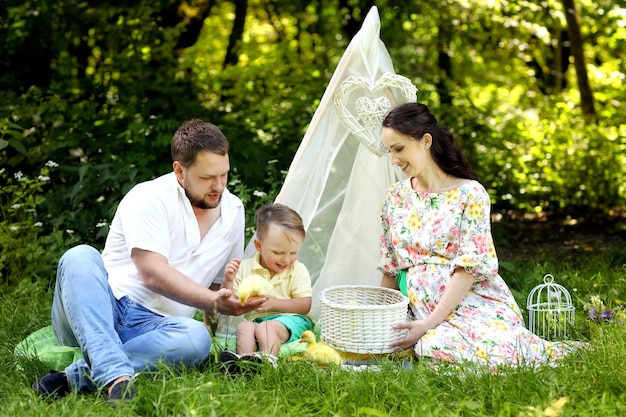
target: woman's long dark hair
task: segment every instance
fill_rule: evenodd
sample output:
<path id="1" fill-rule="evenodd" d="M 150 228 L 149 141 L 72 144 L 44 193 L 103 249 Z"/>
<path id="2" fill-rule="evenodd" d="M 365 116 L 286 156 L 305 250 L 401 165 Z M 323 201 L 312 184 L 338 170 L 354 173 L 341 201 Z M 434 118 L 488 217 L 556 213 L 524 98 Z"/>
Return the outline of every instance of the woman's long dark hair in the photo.
<path id="1" fill-rule="evenodd" d="M 447 174 L 466 179 L 478 180 L 478 176 L 471 170 L 468 159 L 461 147 L 456 141 L 448 128 L 439 126 L 436 118 L 427 106 L 421 103 L 411 102 L 402 104 L 391 110 L 383 120 L 382 126 L 391 128 L 400 133 L 409 136 L 418 141 L 422 139 L 424 134 L 429 133 L 432 137 L 431 154 L 436 164 Z"/>

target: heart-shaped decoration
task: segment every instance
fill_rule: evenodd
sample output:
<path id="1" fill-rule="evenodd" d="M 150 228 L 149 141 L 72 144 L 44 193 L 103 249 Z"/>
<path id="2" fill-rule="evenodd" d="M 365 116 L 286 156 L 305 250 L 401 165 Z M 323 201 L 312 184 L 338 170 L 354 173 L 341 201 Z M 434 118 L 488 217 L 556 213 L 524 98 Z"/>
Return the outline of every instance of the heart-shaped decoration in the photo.
<path id="1" fill-rule="evenodd" d="M 355 108 L 357 116 L 362 122 L 365 128 L 369 130 L 375 131 L 380 125 L 383 117 L 389 112 L 392 107 L 387 97 L 377 97 L 373 99 L 363 96 L 357 98 Z"/>
<path id="2" fill-rule="evenodd" d="M 417 100 L 417 89 L 409 79 L 397 74 L 385 73 L 374 82 L 354 75 L 345 79 L 340 85 L 335 93 L 334 100 L 336 111 L 342 124 L 354 134 L 360 142 L 376 155 L 381 156 L 386 153 L 381 138 L 382 120 L 393 107 L 402 103 Z"/>

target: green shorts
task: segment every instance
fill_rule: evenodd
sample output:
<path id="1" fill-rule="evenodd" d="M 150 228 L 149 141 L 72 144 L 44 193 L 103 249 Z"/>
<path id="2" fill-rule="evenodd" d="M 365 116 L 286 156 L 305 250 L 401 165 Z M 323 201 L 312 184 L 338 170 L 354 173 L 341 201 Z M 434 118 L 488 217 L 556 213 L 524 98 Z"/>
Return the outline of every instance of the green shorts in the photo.
<path id="1" fill-rule="evenodd" d="M 313 330 L 313 323 L 308 317 L 301 315 L 293 315 L 277 314 L 254 319 L 255 324 L 270 320 L 276 320 L 285 326 L 290 333 L 290 338 L 285 343 L 291 342 L 300 338 L 303 332 L 307 330 Z"/>

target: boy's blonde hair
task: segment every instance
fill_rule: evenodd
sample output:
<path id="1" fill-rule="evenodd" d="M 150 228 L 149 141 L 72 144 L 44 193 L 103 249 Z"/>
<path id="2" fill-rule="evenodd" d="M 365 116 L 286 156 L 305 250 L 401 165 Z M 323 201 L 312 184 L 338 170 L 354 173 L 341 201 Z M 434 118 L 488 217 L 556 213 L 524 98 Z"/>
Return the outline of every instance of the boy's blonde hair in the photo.
<path id="1" fill-rule="evenodd" d="M 294 210 L 286 205 L 275 203 L 269 203 L 257 209 L 256 218 L 256 234 L 258 239 L 262 241 L 266 235 L 271 224 L 278 226 L 288 235 L 296 234 L 304 239 L 306 233 L 301 216 Z"/>

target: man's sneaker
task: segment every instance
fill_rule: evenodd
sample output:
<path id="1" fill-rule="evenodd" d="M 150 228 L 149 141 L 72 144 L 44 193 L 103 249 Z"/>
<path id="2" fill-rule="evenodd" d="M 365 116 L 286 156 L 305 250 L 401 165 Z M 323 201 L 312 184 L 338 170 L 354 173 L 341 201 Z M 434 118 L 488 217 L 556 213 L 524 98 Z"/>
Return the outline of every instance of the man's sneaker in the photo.
<path id="1" fill-rule="evenodd" d="M 70 391 L 68 380 L 65 372 L 59 371 L 49 371 L 47 374 L 37 380 L 32 384 L 32 388 L 42 397 L 49 397 L 60 398 L 66 396 Z"/>
<path id="2" fill-rule="evenodd" d="M 223 372 L 232 375 L 239 373 L 239 368 L 237 363 L 241 357 L 235 353 L 227 350 L 219 351 L 218 357 L 218 361 Z"/>
<path id="3" fill-rule="evenodd" d="M 135 390 L 131 380 L 124 380 L 119 382 L 112 386 L 109 393 L 107 392 L 106 398 L 106 402 L 112 406 L 116 406 L 124 403 L 134 398 L 135 396 Z"/>

